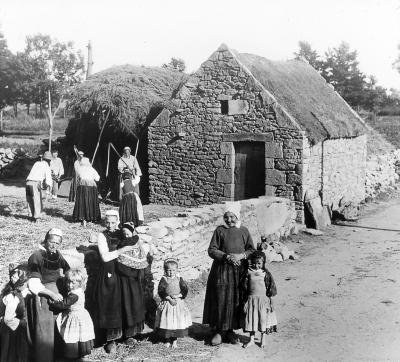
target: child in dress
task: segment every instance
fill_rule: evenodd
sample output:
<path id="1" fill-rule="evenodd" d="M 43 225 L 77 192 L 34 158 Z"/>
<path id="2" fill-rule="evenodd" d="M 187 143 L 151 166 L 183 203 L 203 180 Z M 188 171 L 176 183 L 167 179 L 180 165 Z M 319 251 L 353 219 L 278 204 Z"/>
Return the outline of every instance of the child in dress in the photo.
<path id="1" fill-rule="evenodd" d="M 254 345 L 255 332 L 261 332 L 261 342 L 260 347 L 264 348 L 266 344 L 265 335 L 273 332 L 277 332 L 277 321 L 271 297 L 275 296 L 277 292 L 275 283 L 271 274 L 265 267 L 266 258 L 264 253 L 260 251 L 255 251 L 250 258 L 250 266 L 243 281 L 243 289 L 245 298 L 247 298 L 244 308 L 244 319 L 242 328 L 246 332 L 250 332 L 250 341 L 242 346 L 246 348 Z"/>
<path id="2" fill-rule="evenodd" d="M 56 338 L 58 346 L 56 349 L 62 358 L 78 360 L 86 355 L 90 354 L 93 347 L 93 341 L 95 337 L 93 323 L 89 314 L 85 307 L 85 300 L 84 291 L 86 279 L 86 275 L 81 269 L 71 269 L 66 272 L 65 277 L 66 286 L 68 293 L 62 302 L 52 302 L 52 310 L 62 312 L 57 316 L 56 323 L 58 334 Z"/>
<path id="3" fill-rule="evenodd" d="M 10 280 L 2 291 L 0 301 L 0 362 L 28 362 L 30 359 L 29 347 L 27 335 L 26 310 L 25 305 L 25 298 L 29 292 L 27 285 L 27 281 L 26 268 L 20 265 L 14 263 L 9 265 L 9 270 Z"/>
<path id="4" fill-rule="evenodd" d="M 177 260 L 170 258 L 164 261 L 164 275 L 161 279 L 158 288 L 158 293 L 161 299 L 156 314 L 155 327 L 159 336 L 164 339 L 167 347 L 177 348 L 177 338 L 186 336 L 188 333 L 188 328 L 192 323 L 190 313 L 183 300 L 187 296 L 188 290 L 186 282 L 177 274 L 178 266 Z"/>

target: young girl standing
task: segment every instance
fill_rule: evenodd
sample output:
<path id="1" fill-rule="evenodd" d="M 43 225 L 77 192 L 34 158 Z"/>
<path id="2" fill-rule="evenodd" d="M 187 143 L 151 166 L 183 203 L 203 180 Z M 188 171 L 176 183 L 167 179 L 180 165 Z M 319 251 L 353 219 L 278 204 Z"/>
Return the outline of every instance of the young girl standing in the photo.
<path id="1" fill-rule="evenodd" d="M 243 330 L 250 333 L 250 341 L 242 346 L 246 348 L 254 345 L 255 332 L 261 332 L 261 342 L 260 347 L 264 348 L 266 344 L 265 335 L 277 331 L 277 321 L 271 298 L 277 294 L 276 286 L 272 276 L 265 266 L 266 259 L 264 253 L 260 251 L 255 251 L 250 258 L 250 266 L 244 279 L 242 285 L 245 298 L 247 298 L 244 308 L 244 315 Z"/>
<path id="2" fill-rule="evenodd" d="M 16 264 L 10 264 L 9 269 L 10 280 L 2 291 L 0 301 L 0 362 L 28 362 L 30 359 L 29 347 L 27 335 L 26 310 L 25 305 L 25 298 L 29 291 L 27 287 L 27 281 L 26 270 Z"/>
<path id="3" fill-rule="evenodd" d="M 178 266 L 177 260 L 170 258 L 165 260 L 164 265 L 164 275 L 161 279 L 158 288 L 158 294 L 162 300 L 158 307 L 156 314 L 155 326 L 159 336 L 164 339 L 167 347 L 177 348 L 177 338 L 186 336 L 188 333 L 188 328 L 192 323 L 190 313 L 183 300 L 187 296 L 188 290 L 186 282 L 177 274 Z"/>
<path id="4" fill-rule="evenodd" d="M 66 286 L 68 293 L 62 302 L 55 302 L 51 303 L 54 310 L 62 312 L 57 316 L 56 323 L 58 332 L 57 341 L 59 345 L 57 351 L 61 357 L 69 359 L 78 359 L 90 354 L 93 347 L 93 341 L 95 337 L 93 323 L 89 314 L 85 307 L 85 300 L 84 291 L 86 279 L 86 275 L 79 269 L 74 269 L 66 272 L 65 278 Z"/>

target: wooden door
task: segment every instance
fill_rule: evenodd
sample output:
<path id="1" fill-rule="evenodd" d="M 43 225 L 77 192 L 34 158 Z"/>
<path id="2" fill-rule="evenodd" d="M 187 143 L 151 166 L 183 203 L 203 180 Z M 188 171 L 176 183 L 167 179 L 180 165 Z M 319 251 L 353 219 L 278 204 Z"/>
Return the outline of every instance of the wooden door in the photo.
<path id="1" fill-rule="evenodd" d="M 240 200 L 257 197 L 265 194 L 265 144 L 262 142 L 237 142 L 234 144 L 235 150 L 235 158 L 234 181 L 235 185 L 234 200 Z"/>

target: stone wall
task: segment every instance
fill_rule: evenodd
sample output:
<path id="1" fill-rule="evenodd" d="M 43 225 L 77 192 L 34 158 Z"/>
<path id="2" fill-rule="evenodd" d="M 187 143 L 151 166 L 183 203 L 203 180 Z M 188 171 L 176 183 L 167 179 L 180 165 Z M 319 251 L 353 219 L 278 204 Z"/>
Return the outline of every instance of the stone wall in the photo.
<path id="1" fill-rule="evenodd" d="M 399 179 L 400 159 L 400 149 L 389 152 L 383 155 L 371 156 L 368 158 L 366 168 L 366 184 L 365 188 L 366 198 L 373 198 L 381 192 L 389 191 Z"/>
<path id="2" fill-rule="evenodd" d="M 301 202 L 301 167 L 296 166 L 301 163 L 303 133 L 273 98 L 226 47 L 222 47 L 211 56 L 180 90 L 174 101 L 175 106 L 164 110 L 150 126 L 148 136 L 150 202 L 155 203 L 195 206 L 220 202 L 233 199 L 234 191 L 235 142 L 252 141 L 265 143 L 265 194 L 286 197 Z"/>
<path id="3" fill-rule="evenodd" d="M 322 173 L 323 181 L 322 196 L 323 204 L 329 206 L 334 210 L 336 210 L 341 199 L 352 201 L 358 203 L 365 199 L 366 152 L 366 135 L 358 137 L 341 139 L 327 140 L 323 143 L 323 168 Z"/>
<path id="4" fill-rule="evenodd" d="M 225 204 L 216 204 L 189 209 L 184 216 L 176 217 L 162 218 L 157 221 L 151 222 L 146 226 L 137 228 L 140 238 L 151 246 L 154 252 L 154 257 L 151 269 L 156 286 L 163 273 L 163 261 L 168 257 L 176 257 L 179 262 L 179 272 L 186 279 L 195 279 L 203 272 L 210 268 L 212 260 L 208 255 L 207 250 L 213 233 L 216 227 L 223 224 L 223 214 L 225 210 Z M 278 239 L 289 235 L 297 230 L 297 226 L 295 222 L 296 214 L 294 202 L 287 199 L 274 197 L 263 197 L 259 198 L 240 201 L 241 207 L 241 223 L 249 229 L 255 245 L 259 242 L 262 236 L 273 236 Z M 83 265 L 83 255 L 73 250 L 64 250 L 63 254 L 72 267 L 79 267 Z M 157 288 L 153 289 L 156 293 Z"/>
<path id="5" fill-rule="evenodd" d="M 339 201 L 343 198 L 358 203 L 365 199 L 366 155 L 366 135 L 360 137 L 329 140 L 310 146 L 307 140 L 304 141 L 303 160 L 303 197 L 307 194 L 307 198 L 314 199 L 322 196 L 322 204 L 328 206 L 333 209 L 337 209 Z"/>
<path id="6" fill-rule="evenodd" d="M 25 151 L 21 148 L 0 148 L 0 178 L 6 179 L 9 178 L 13 178 L 26 177 L 35 160 L 27 155 Z"/>

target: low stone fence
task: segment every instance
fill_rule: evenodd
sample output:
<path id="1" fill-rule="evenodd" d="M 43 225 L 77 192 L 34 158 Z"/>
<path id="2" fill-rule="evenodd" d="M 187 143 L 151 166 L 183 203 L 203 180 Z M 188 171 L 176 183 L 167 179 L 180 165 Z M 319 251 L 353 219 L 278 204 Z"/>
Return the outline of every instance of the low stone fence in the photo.
<path id="1" fill-rule="evenodd" d="M 154 252 L 153 261 L 151 267 L 151 271 L 155 284 L 159 281 L 163 274 L 163 261 L 168 257 L 178 258 L 179 264 L 179 273 L 186 279 L 195 279 L 203 272 L 210 268 L 212 260 L 208 255 L 207 250 L 213 233 L 216 227 L 223 224 L 224 204 L 214 204 L 188 210 L 184 213 L 175 217 L 161 218 L 157 221 L 151 222 L 147 225 L 137 228 L 140 238 L 151 246 Z M 272 236 L 276 239 L 287 236 L 297 231 L 295 203 L 289 199 L 274 197 L 260 197 L 260 198 L 240 201 L 241 207 L 241 223 L 249 229 L 255 245 L 261 240 L 261 236 L 265 237 Z M 84 256 L 73 250 L 65 250 L 63 254 L 72 267 L 82 266 Z"/>
<path id="2" fill-rule="evenodd" d="M 400 169 L 400 149 L 397 149 L 386 154 L 377 156 L 372 156 L 367 160 L 366 177 L 366 198 L 373 198 L 381 192 L 387 191 L 389 189 L 398 181 Z"/>
<path id="3" fill-rule="evenodd" d="M 26 152 L 21 148 L 0 148 L 0 178 L 12 178 L 16 177 L 25 176 L 28 174 L 30 169 L 34 162 L 34 159 L 26 155 Z"/>

